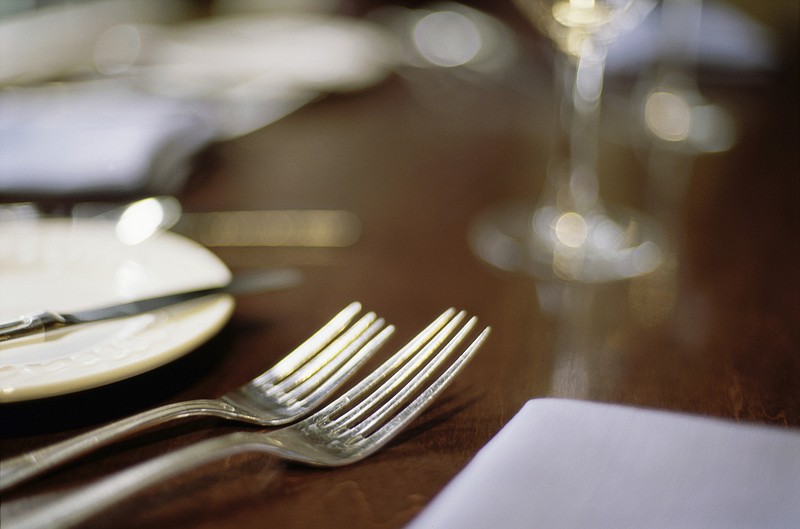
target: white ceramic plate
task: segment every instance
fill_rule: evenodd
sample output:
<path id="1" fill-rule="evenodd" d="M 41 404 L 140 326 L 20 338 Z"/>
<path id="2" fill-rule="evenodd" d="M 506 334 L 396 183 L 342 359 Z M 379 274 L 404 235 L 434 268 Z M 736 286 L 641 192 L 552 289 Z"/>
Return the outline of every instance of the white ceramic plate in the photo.
<path id="1" fill-rule="evenodd" d="M 124 244 L 117 237 L 112 223 L 100 221 L 53 220 L 0 223 L 0 322 L 45 309 L 65 312 L 102 306 L 177 291 L 223 284 L 230 278 L 230 271 L 215 255 L 193 241 L 169 232 L 161 233 L 135 245 Z M 0 402 L 20 401 L 64 394 L 95 387 L 137 375 L 172 361 L 196 347 L 218 332 L 231 315 L 234 303 L 230 296 L 217 296 L 210 299 L 175 306 L 128 318 L 75 326 L 22 342 L 14 341 L 0 346 Z"/>

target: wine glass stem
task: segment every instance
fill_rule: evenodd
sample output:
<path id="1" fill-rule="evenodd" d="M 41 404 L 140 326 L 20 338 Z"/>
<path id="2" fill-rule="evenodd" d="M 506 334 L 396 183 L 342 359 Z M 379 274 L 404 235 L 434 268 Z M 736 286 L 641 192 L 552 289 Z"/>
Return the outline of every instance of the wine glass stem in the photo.
<path id="1" fill-rule="evenodd" d="M 597 209 L 599 192 L 597 172 L 598 131 L 605 62 L 605 49 L 587 39 L 583 52 L 577 56 L 564 53 L 557 54 L 555 70 L 558 130 L 553 161 L 549 173 L 549 182 L 554 188 L 558 208 L 563 211 L 573 211 L 584 214 Z"/>

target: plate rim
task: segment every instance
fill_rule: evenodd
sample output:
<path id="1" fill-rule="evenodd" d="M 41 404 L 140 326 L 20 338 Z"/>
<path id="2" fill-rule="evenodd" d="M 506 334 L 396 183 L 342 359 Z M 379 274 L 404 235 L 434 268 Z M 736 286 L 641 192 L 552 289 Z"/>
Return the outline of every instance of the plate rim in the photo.
<path id="1" fill-rule="evenodd" d="M 28 362 L 4 362 L 0 351 L 0 404 L 27 401 L 70 394 L 107 385 L 137 376 L 165 365 L 187 354 L 218 334 L 233 314 L 235 303 L 233 297 L 227 294 L 221 294 L 211 299 L 194 301 L 189 304 L 167 307 L 153 312 L 119 320 L 113 322 L 128 322 L 128 335 L 120 334 L 125 327 L 117 327 L 104 353 L 100 344 L 67 353 L 60 357 Z M 97 219 L 50 218 L 33 221 L 9 222 L 0 225 L 0 234 L 8 234 L 15 230 L 40 230 L 67 230 L 72 238 L 86 237 L 85 225 L 90 233 L 113 229 L 113 222 Z M 166 247 L 175 252 L 193 252 L 204 257 L 202 264 L 213 278 L 208 280 L 209 286 L 229 280 L 232 273 L 219 257 L 196 241 L 176 233 L 166 231 L 157 234 L 159 249 Z M 39 376 L 39 381 L 25 381 L 25 376 Z M 85 328 L 107 324 L 111 321 L 95 324 L 87 324 Z M 141 350 L 147 350 L 147 354 L 141 355 Z M 170 336 L 170 327 L 175 332 Z M 71 332 L 81 332 L 82 328 Z"/>

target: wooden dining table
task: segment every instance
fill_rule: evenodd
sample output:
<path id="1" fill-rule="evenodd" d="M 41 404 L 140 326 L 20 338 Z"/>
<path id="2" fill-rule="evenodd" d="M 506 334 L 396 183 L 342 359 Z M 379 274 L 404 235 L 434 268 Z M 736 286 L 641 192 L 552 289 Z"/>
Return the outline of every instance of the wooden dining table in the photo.
<path id="1" fill-rule="evenodd" d="M 730 149 L 711 153 L 667 152 L 685 172 L 680 196 L 665 209 L 653 207 L 648 161 L 654 147 L 605 133 L 599 139 L 601 195 L 608 201 L 649 212 L 666 232 L 662 265 L 648 275 L 602 284 L 578 284 L 495 268 L 477 256 L 469 238 L 473 224 L 486 209 L 509 200 L 535 201 L 543 189 L 555 126 L 546 44 L 509 8 L 497 12 L 521 32 L 527 73 L 512 83 L 437 68 L 400 68 L 369 88 L 321 97 L 276 122 L 240 138 L 211 145 L 197 157 L 191 177 L 177 195 L 185 215 L 173 230 L 204 242 L 202 219 L 219 212 L 347 212 L 351 237 L 343 242 L 282 240 L 248 244 L 213 240 L 203 243 L 235 272 L 267 267 L 296 267 L 304 273 L 301 285 L 280 291 L 238 297 L 232 317 L 217 335 L 172 363 L 128 379 L 72 394 L 0 405 L 3 459 L 164 403 L 219 396 L 266 370 L 352 300 L 394 323 L 398 331 L 374 361 L 385 358 L 448 306 L 465 310 L 493 329 L 487 342 L 445 393 L 384 449 L 360 462 L 336 469 L 311 468 L 252 453 L 228 457 L 153 486 L 92 518 L 80 527 L 254 528 L 259 527 L 396 529 L 408 523 L 531 398 L 554 397 L 622 404 L 795 429 L 800 427 L 800 202 L 797 20 L 776 27 L 776 59 L 773 67 L 738 77 L 730 72 L 701 71 L 703 93 L 731 114 L 737 132 Z M 115 472 L 204 439 L 255 427 L 212 419 L 191 419 L 135 436 L 4 493 L 2 501 L 27 510 Z M 607 84 L 608 101 L 628 101 L 637 78 L 611 72 Z M 610 104 L 603 118 L 612 127 L 634 126 Z"/>

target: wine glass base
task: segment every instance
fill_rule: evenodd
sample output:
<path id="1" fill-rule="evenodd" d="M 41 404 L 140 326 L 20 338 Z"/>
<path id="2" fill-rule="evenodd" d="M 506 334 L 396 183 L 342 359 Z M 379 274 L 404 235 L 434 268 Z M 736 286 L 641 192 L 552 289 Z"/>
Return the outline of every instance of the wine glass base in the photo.
<path id="1" fill-rule="evenodd" d="M 587 283 L 601 283 L 636 277 L 652 272 L 661 264 L 663 257 L 663 246 L 659 232 L 653 221 L 637 211 L 622 209 L 580 216 L 574 213 L 559 213 L 555 208 L 541 207 L 535 208 L 529 204 L 516 202 L 502 205 L 484 212 L 472 224 L 469 234 L 470 246 L 476 255 L 493 266 L 502 270 L 526 273 L 542 279 L 558 279 Z"/>

